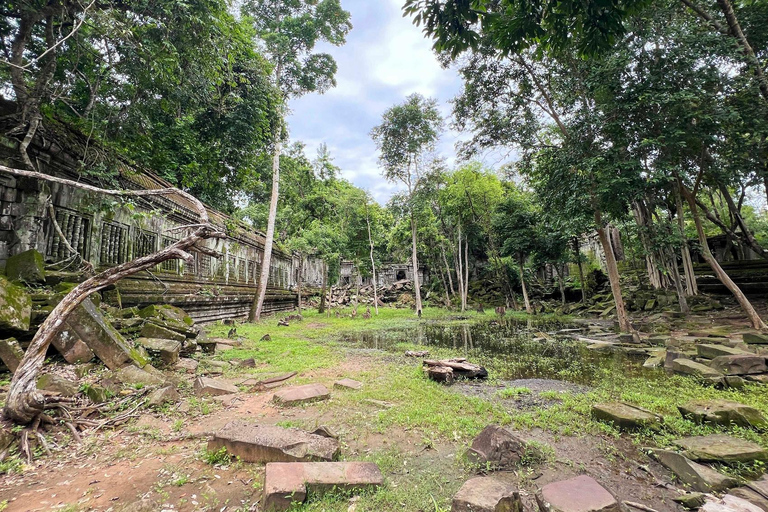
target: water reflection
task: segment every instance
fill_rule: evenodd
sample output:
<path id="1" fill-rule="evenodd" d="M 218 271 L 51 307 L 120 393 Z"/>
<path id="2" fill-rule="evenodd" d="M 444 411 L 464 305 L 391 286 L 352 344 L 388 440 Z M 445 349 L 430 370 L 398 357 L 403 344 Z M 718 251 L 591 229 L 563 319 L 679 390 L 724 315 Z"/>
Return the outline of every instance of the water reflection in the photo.
<path id="1" fill-rule="evenodd" d="M 349 335 L 346 340 L 360 347 L 383 350 L 395 353 L 401 353 L 415 345 L 420 349 L 447 349 L 451 356 L 463 357 L 487 367 L 494 376 L 505 380 L 538 378 L 565 380 L 581 384 L 592 384 L 596 379 L 615 378 L 641 372 L 642 368 L 637 358 L 630 358 L 622 352 L 607 352 L 588 349 L 584 344 L 557 333 L 557 331 L 574 326 L 538 319 L 519 321 L 506 319 L 470 323 L 442 322 L 425 322 L 406 329 L 383 330 Z"/>

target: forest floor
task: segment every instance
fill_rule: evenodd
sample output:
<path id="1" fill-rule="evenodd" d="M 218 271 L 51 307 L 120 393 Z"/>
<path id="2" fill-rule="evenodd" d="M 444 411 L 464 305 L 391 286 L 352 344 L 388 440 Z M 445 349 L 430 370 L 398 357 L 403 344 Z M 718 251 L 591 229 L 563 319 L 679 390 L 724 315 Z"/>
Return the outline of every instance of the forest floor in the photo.
<path id="1" fill-rule="evenodd" d="M 667 446 L 675 438 L 727 430 L 696 425 L 679 417 L 676 406 L 694 398 L 727 398 L 749 404 L 768 415 L 768 395 L 760 385 L 749 385 L 741 390 L 720 390 L 687 377 L 624 371 L 621 366 L 599 368 L 599 376 L 587 385 L 562 379 L 532 379 L 510 382 L 494 377 L 494 363 L 487 364 L 492 377 L 487 383 L 444 386 L 425 379 L 420 359 L 404 357 L 404 350 L 422 348 L 414 340 L 400 339 L 383 350 L 365 348 L 353 340 L 368 333 L 409 328 L 420 323 L 442 322 L 446 325 L 492 320 L 492 315 L 466 314 L 459 318 L 449 311 L 428 309 L 421 321 L 409 310 L 384 309 L 370 320 L 305 313 L 303 321 L 279 328 L 277 318 L 236 326 L 244 345 L 209 357 L 225 361 L 255 358 L 256 368 L 230 367 L 218 379 L 241 386 L 241 394 L 199 399 L 192 390 L 193 375 L 178 373 L 181 403 L 146 410 L 122 428 L 85 434 L 82 444 L 77 444 L 64 432 L 51 436 L 52 456 L 40 454 L 30 466 L 16 458 L 5 460 L 0 478 L 0 511 L 237 511 L 258 510 L 265 465 L 242 462 L 205 450 L 210 435 L 234 419 L 246 419 L 257 423 L 313 429 L 324 424 L 340 436 L 343 460 L 376 461 L 385 476 L 385 485 L 377 491 L 356 496 L 325 495 L 296 509 L 310 511 L 450 511 L 451 496 L 479 470 L 466 461 L 465 453 L 474 436 L 489 424 L 500 424 L 541 448 L 542 458 L 524 461 L 517 470 L 495 474 L 518 486 L 527 505 L 532 505 L 534 492 L 546 483 L 587 473 L 623 500 L 642 503 L 660 512 L 680 509 L 670 499 L 680 494 L 671 474 L 644 454 L 644 446 Z M 609 400 L 626 400 L 666 417 L 663 429 L 625 434 L 590 417 L 591 404 Z M 274 391 L 248 392 L 247 380 L 268 378 L 292 370 L 299 374 L 283 386 L 319 382 L 331 389 L 331 399 L 299 407 L 278 407 L 270 402 Z M 733 333 L 746 327 L 732 309 L 685 319 L 680 332 L 715 328 Z M 768 445 L 768 435 L 734 427 L 729 433 Z M 334 380 L 350 378 L 363 382 L 362 391 L 332 389 Z M 462 356 L 463 350 L 429 347 L 433 357 Z M 763 468 L 734 467 L 721 469 L 743 475 Z M 211 326 L 210 336 L 225 336 L 230 326 Z M 570 319 L 545 317 L 543 321 L 569 323 Z M 258 341 L 268 333 L 271 340 Z"/>

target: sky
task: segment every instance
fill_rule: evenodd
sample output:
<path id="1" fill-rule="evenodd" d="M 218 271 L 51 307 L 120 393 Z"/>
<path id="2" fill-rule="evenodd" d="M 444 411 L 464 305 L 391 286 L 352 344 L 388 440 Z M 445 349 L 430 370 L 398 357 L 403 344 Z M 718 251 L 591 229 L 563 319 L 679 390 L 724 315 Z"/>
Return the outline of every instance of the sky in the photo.
<path id="1" fill-rule="evenodd" d="M 328 145 L 335 164 L 341 168 L 343 177 L 359 187 L 368 190 L 377 201 L 384 204 L 401 186 L 384 181 L 378 166 L 376 147 L 369 134 L 372 128 L 381 123 L 381 116 L 387 108 L 404 101 L 409 94 L 416 93 L 437 99 L 444 117 L 450 117 L 449 100 L 457 95 L 461 88 L 461 81 L 456 71 L 442 68 L 431 50 L 431 44 L 409 18 L 403 18 L 401 8 L 404 0 L 342 0 L 342 7 L 350 12 L 353 26 L 343 47 L 320 46 L 315 50 L 330 53 L 338 63 L 337 86 L 324 94 L 310 94 L 291 101 L 292 114 L 288 119 L 291 138 L 305 143 L 307 157 L 314 159 L 319 145 L 324 142 Z M 450 165 L 455 162 L 454 144 L 462 135 L 447 129 L 443 135 L 438 149 L 441 156 L 445 157 Z"/>

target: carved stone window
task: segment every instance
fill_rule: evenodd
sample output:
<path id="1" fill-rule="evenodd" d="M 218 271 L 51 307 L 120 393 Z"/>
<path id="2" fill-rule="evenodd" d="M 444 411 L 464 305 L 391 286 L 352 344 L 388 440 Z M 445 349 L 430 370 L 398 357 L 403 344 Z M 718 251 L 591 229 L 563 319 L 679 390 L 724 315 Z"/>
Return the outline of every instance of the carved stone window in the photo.
<path id="1" fill-rule="evenodd" d="M 178 273 L 180 265 L 180 260 L 176 259 L 171 259 L 163 262 L 159 265 L 159 269 L 164 272 L 173 273 Z M 178 240 L 168 237 L 163 237 L 162 242 L 162 248 L 167 248 Z"/>
<path id="2" fill-rule="evenodd" d="M 66 239 L 69 243 L 78 253 L 83 259 L 88 259 L 90 255 L 90 246 L 91 220 L 72 211 L 61 208 L 56 208 L 56 218 L 60 228 Z M 49 220 L 47 225 L 46 246 L 46 250 L 45 254 L 46 258 L 52 261 L 60 261 L 72 256 L 72 255 L 60 238 L 54 227 L 53 223 Z"/>
<path id="3" fill-rule="evenodd" d="M 103 266 L 112 266 L 126 262 L 128 258 L 128 227 L 122 224 L 106 222 L 102 228 L 102 234 L 100 247 L 101 251 L 100 264 Z"/>
<path id="4" fill-rule="evenodd" d="M 137 258 L 149 255 L 155 253 L 157 250 L 157 235 L 153 233 L 138 229 L 134 231 L 133 250 L 133 257 Z"/>

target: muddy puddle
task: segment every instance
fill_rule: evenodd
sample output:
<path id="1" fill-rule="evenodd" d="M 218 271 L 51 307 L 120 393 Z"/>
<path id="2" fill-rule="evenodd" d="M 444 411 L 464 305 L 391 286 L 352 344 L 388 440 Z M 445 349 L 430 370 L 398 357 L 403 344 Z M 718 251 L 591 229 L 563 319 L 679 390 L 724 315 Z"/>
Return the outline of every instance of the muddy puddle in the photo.
<path id="1" fill-rule="evenodd" d="M 644 356 L 630 356 L 623 352 L 613 352 L 588 349 L 586 345 L 566 335 L 580 331 L 580 326 L 537 320 L 519 321 L 511 320 L 489 320 L 478 322 L 457 323 L 453 322 L 426 322 L 409 328 L 384 330 L 344 335 L 343 340 L 359 348 L 372 349 L 401 354 L 406 350 L 426 350 L 443 357 L 464 357 L 487 368 L 494 380 L 517 381 L 536 379 L 555 382 L 560 381 L 582 386 L 589 386 L 599 379 L 650 372 L 642 367 Z"/>

